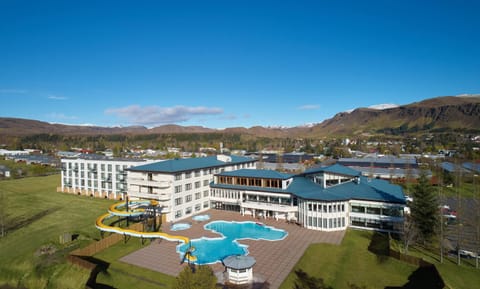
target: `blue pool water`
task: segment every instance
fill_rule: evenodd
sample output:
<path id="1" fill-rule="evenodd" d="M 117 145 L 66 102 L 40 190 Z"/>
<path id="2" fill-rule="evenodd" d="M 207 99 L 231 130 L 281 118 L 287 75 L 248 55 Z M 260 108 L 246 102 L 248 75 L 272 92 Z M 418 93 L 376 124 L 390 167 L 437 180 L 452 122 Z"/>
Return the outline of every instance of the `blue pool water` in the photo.
<path id="1" fill-rule="evenodd" d="M 289 234 L 285 231 L 253 222 L 238 222 L 217 221 L 205 224 L 204 228 L 221 234 L 224 237 L 214 238 L 203 238 L 190 240 L 194 250 L 191 254 L 197 258 L 196 264 L 208 264 L 220 262 L 225 258 L 231 255 L 244 255 L 248 254 L 247 246 L 239 244 L 237 240 L 247 239 L 276 241 L 284 239 Z M 187 244 L 182 244 L 176 247 L 181 259 L 190 245 Z"/>
<path id="2" fill-rule="evenodd" d="M 191 224 L 187 223 L 175 223 L 177 224 L 173 224 L 170 229 L 173 231 L 185 230 L 190 228 L 191 226 Z"/>

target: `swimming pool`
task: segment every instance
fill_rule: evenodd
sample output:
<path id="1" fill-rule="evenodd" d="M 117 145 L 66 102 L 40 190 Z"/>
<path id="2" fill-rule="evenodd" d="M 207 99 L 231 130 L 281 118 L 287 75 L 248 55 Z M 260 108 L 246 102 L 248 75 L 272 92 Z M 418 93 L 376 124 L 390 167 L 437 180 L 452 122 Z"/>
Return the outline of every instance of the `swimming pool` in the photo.
<path id="1" fill-rule="evenodd" d="M 204 229 L 219 233 L 223 237 L 215 238 L 209 238 L 203 237 L 199 239 L 195 239 L 191 240 L 191 244 L 195 249 L 192 254 L 197 258 L 196 264 L 210 264 L 220 262 L 225 258 L 231 255 L 247 255 L 248 251 L 247 246 L 236 242 L 243 239 L 264 240 L 275 241 L 284 239 L 288 234 L 286 231 L 254 222 L 242 222 L 216 221 L 205 224 Z M 177 251 L 182 259 L 185 253 L 189 249 L 189 244 L 182 244 L 177 246 Z"/>
<path id="2" fill-rule="evenodd" d="M 185 230 L 190 228 L 191 226 L 191 224 L 187 223 L 177 223 L 172 225 L 171 225 L 170 229 L 173 231 Z"/>

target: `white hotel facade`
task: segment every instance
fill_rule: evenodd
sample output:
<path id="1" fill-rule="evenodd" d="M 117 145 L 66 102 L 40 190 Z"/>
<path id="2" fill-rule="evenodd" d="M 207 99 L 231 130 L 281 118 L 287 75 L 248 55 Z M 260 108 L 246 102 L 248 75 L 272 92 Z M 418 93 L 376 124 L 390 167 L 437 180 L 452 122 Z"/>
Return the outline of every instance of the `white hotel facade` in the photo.
<path id="1" fill-rule="evenodd" d="M 213 180 L 215 174 L 242 169 L 252 169 L 256 168 L 256 160 L 247 157 L 218 155 L 205 157 L 184 159 L 177 159 L 169 160 L 133 167 L 128 170 L 128 196 L 130 200 L 139 199 L 146 199 L 157 200 L 160 207 L 163 221 L 172 222 L 186 218 L 210 209 L 210 184 Z"/>
<path id="2" fill-rule="evenodd" d="M 116 199 L 120 200 L 124 199 L 127 189 L 127 169 L 136 166 L 152 162 L 144 160 L 115 158 L 110 158 L 100 155 L 85 154 L 78 157 L 62 159 L 61 184 L 57 191 L 79 195 L 83 195 L 101 198 Z"/>

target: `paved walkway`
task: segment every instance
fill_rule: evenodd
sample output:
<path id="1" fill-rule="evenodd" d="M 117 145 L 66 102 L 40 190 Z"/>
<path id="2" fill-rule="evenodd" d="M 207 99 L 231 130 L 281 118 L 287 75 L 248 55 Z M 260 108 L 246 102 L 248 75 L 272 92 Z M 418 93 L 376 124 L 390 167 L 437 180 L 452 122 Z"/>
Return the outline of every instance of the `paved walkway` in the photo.
<path id="1" fill-rule="evenodd" d="M 299 260 L 308 246 L 313 243 L 323 243 L 340 244 L 343 239 L 345 231 L 330 232 L 324 232 L 309 230 L 293 224 L 289 224 L 284 221 L 277 221 L 273 219 L 262 219 L 261 221 L 266 224 L 277 228 L 286 230 L 289 234 L 284 240 L 278 241 L 250 240 L 242 240 L 238 243 L 248 245 L 249 255 L 253 256 L 256 260 L 253 270 L 255 277 L 264 280 L 270 284 L 270 289 L 277 289 Z M 159 239 L 148 246 L 121 258 L 120 260 L 127 263 L 157 271 L 170 275 L 177 276 L 183 269 L 186 264 L 180 264 L 180 256 L 176 252 L 177 243 Z M 191 228 L 186 230 L 171 232 L 167 226 L 162 227 L 162 231 L 176 235 L 181 235 L 186 236 L 192 239 L 199 238 L 203 236 L 210 237 L 217 237 L 220 235 L 204 230 L 203 226 L 208 222 L 214 220 L 224 220 L 249 221 L 256 220 L 249 216 L 243 216 L 239 213 L 215 210 L 210 210 L 204 213 L 211 214 L 211 219 L 206 222 L 195 222 L 190 219 L 182 220 L 182 222 L 190 222 L 193 224 Z M 214 272 L 224 272 L 224 267 L 219 263 L 211 265 Z"/>

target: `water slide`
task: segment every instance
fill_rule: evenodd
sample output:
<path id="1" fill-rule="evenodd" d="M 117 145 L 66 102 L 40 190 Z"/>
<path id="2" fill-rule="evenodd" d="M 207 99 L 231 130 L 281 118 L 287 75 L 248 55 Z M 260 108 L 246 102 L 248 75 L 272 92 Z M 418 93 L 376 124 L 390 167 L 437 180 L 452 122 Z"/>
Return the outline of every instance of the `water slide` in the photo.
<path id="1" fill-rule="evenodd" d="M 126 206 L 126 202 L 117 203 L 110 206 L 107 213 L 97 218 L 96 223 L 96 228 L 102 231 L 116 233 L 134 237 L 143 238 L 159 238 L 164 239 L 170 241 L 179 241 L 189 245 L 190 239 L 184 236 L 178 236 L 160 232 L 148 232 L 138 231 L 130 229 L 117 227 L 104 224 L 104 221 L 115 216 L 120 216 L 124 217 L 133 216 L 140 216 L 146 213 L 142 206 L 152 205 L 151 201 L 137 201 L 133 202 L 129 202 L 129 211 L 119 209 Z M 191 253 L 194 249 L 193 246 L 186 257 L 190 261 L 196 261 L 196 257 L 191 255 Z"/>

